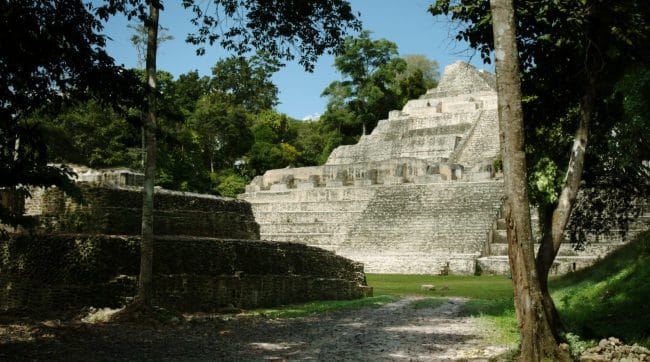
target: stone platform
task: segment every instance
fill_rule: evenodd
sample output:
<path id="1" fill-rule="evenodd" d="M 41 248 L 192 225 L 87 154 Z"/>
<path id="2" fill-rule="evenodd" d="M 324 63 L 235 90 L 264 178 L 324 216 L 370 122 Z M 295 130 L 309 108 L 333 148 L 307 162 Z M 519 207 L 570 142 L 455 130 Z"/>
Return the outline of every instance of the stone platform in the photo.
<path id="1" fill-rule="evenodd" d="M 364 264 L 367 272 L 380 273 L 436 274 L 507 274 L 509 270 L 504 232 L 499 226 L 499 215 L 503 197 L 503 180 L 493 167 L 500 154 L 495 76 L 465 63 L 458 62 L 446 67 L 438 87 L 407 103 L 402 110 L 390 112 L 388 119 L 380 120 L 370 135 L 362 136 L 357 144 L 337 147 L 323 166 L 270 170 L 250 183 L 240 198 L 250 202 L 262 239 L 302 243 L 323 248 Z M 598 237 L 583 250 L 573 250 L 571 243 L 563 246 L 552 273 L 556 274 L 581 269 L 624 243 L 612 233 Z"/>
<path id="2" fill-rule="evenodd" d="M 503 181 L 494 175 L 493 162 L 499 156 L 497 102 L 493 76 L 461 61 L 446 68 L 438 88 L 428 92 L 419 99 L 410 100 L 401 111 L 392 111 L 387 119 L 379 121 L 372 133 L 361 137 L 356 145 L 341 146 L 334 150 L 324 166 L 271 170 L 254 179 L 240 198 L 250 202 L 263 239 L 303 243 L 334 251 L 338 254 L 363 263 L 366 271 L 380 273 L 475 274 L 476 259 L 481 256 L 492 224 L 501 205 Z"/>

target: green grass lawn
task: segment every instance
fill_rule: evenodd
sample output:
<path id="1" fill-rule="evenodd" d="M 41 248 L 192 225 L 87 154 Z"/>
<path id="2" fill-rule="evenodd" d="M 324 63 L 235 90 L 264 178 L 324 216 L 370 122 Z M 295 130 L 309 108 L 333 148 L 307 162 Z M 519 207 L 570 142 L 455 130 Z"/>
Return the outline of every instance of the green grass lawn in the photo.
<path id="1" fill-rule="evenodd" d="M 599 339 L 612 336 L 620 337 L 627 344 L 637 343 L 650 347 L 650 247 L 650 231 L 590 268 L 551 280 L 552 295 L 569 333 L 567 337 L 574 349 L 596 343 Z M 513 303 L 512 280 L 502 276 L 442 276 L 418 275 L 367 274 L 367 283 L 374 288 L 374 297 L 349 301 L 327 301 L 256 310 L 248 314 L 280 318 L 294 317 L 345 309 L 379 306 L 396 300 L 400 297 L 410 295 L 428 297 L 414 304 L 415 308 L 434 308 L 444 303 L 444 297 L 463 297 L 471 299 L 464 306 L 463 314 L 485 320 L 495 329 L 491 337 L 495 343 L 516 343 L 519 339 Z M 434 285 L 435 290 L 422 290 L 421 285 Z"/>
<path id="2" fill-rule="evenodd" d="M 368 285 L 373 287 L 374 295 L 392 295 L 396 296 L 411 295 L 417 295 L 435 297 L 444 297 L 453 296 L 480 299 L 512 299 L 513 295 L 512 284 L 511 280 L 503 276 L 442 276 L 420 275 L 374 274 L 366 274 Z M 434 285 L 435 291 L 430 291 L 422 290 L 421 285 Z"/>

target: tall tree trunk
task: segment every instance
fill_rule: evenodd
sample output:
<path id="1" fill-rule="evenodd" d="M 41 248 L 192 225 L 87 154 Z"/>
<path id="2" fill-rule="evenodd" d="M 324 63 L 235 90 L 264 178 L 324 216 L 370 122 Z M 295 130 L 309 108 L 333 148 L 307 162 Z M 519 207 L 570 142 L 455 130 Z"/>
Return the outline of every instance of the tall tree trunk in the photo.
<path id="1" fill-rule="evenodd" d="M 151 305 L 153 282 L 153 255 L 154 251 L 153 238 L 154 234 L 153 225 L 154 199 L 154 180 L 156 168 L 156 141 L 155 134 L 157 126 L 157 109 L 156 90 L 157 86 L 156 69 L 157 37 L 158 28 L 159 10 L 155 2 L 150 1 L 150 16 L 146 24 L 148 31 L 146 67 L 146 77 L 148 82 L 147 97 L 147 117 L 144 125 L 146 149 L 146 154 L 144 172 L 144 187 L 142 215 L 141 258 L 138 291 L 136 302 L 147 310 Z"/>
<path id="2" fill-rule="evenodd" d="M 545 233 L 537 256 L 536 263 L 547 312 L 553 326 L 556 337 L 560 335 L 562 328 L 560 319 L 548 289 L 548 278 L 550 270 L 563 240 L 563 235 L 576 199 L 583 173 L 585 156 L 589 132 L 590 121 L 593 116 L 596 99 L 596 80 L 593 72 L 588 71 L 588 76 L 585 86 L 585 90 L 580 102 L 581 115 L 578 127 L 576 131 L 563 187 L 556 207 L 553 211 L 551 218 L 545 226 L 549 229 Z"/>
<path id="3" fill-rule="evenodd" d="M 491 0 L 495 49 L 500 137 L 503 144 L 503 162 L 506 200 L 505 205 L 509 259 L 514 287 L 516 313 L 521 334 L 521 361 L 541 361 L 545 359 L 558 360 L 569 360 L 568 356 L 558 347 L 548 319 L 536 270 L 530 215 L 524 146 L 524 134 L 519 65 L 516 41 L 514 13 L 512 0 Z"/>

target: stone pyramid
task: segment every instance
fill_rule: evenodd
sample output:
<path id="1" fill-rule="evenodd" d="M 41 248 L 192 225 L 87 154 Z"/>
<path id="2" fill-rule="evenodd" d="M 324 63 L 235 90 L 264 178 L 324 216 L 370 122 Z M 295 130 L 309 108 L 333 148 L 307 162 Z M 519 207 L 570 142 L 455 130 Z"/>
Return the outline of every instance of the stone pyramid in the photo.
<path id="1" fill-rule="evenodd" d="M 493 163 L 500 153 L 498 133 L 497 100 L 494 75 L 462 62 L 457 62 L 446 67 L 439 85 L 419 98 L 409 101 L 401 111 L 391 111 L 387 119 L 379 121 L 372 133 L 362 137 L 357 144 L 337 147 L 323 166 L 271 170 L 255 178 L 240 197 L 250 202 L 263 239 L 303 243 L 331 250 L 343 256 L 365 264 L 365 271 L 374 273 L 447 274 L 508 273 L 507 246 L 499 217 L 503 196 L 503 179 L 493 171 Z M 597 249 L 575 253 L 568 244 L 558 259 L 557 272 L 565 272 L 589 265 L 610 248 L 601 242 Z"/>

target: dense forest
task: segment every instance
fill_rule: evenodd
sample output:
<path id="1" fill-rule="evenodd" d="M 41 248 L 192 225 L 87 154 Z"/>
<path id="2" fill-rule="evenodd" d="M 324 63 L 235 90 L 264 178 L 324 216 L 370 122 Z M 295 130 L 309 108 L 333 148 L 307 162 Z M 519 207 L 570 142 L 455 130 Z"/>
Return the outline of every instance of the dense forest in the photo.
<path id="1" fill-rule="evenodd" d="M 271 79 L 280 66 L 278 62 L 262 52 L 249 57 L 233 56 L 217 61 L 210 76 L 200 76 L 196 70 L 175 77 L 162 69 L 157 72 L 160 98 L 159 112 L 157 185 L 171 189 L 207 193 L 232 197 L 242 192 L 251 178 L 269 169 L 323 164 L 332 150 L 339 145 L 355 143 L 363 132 L 369 133 L 379 119 L 385 118 L 390 110 L 401 109 L 407 100 L 418 96 L 436 85 L 438 74 L 437 63 L 420 55 L 398 56 L 397 45 L 385 39 L 373 40 L 367 31 L 356 37 L 349 37 L 344 41 L 344 52 L 335 59 L 342 80 L 332 82 L 322 93 L 328 100 L 327 109 L 319 120 L 295 120 L 273 109 L 278 103 L 278 89 Z M 66 103 L 58 113 L 46 111 L 33 115 L 30 121 L 42 130 L 51 162 L 71 163 L 97 168 L 121 166 L 141 170 L 143 162 L 141 121 L 142 115 L 139 108 L 131 102 L 111 102 L 95 97 Z M 134 46 L 139 45 L 138 28 L 134 27 Z M 134 72 L 144 82 L 144 72 L 134 68 Z"/>

